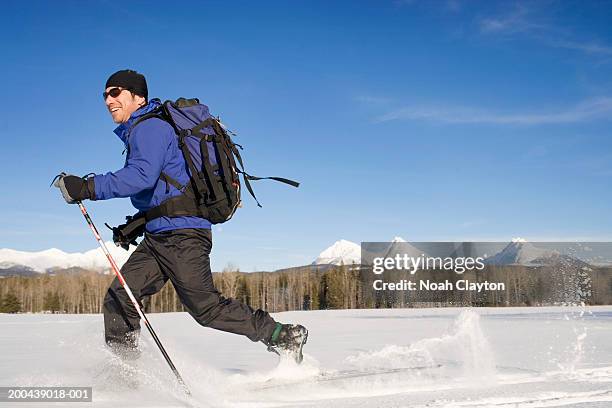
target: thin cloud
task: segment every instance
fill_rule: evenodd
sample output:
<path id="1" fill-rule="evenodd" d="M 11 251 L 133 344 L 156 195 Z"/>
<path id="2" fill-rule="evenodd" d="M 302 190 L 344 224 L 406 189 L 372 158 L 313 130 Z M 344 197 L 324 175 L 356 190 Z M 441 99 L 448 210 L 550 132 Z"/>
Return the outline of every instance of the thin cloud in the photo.
<path id="1" fill-rule="evenodd" d="M 543 113 L 497 113 L 473 108 L 457 107 L 434 108 L 414 107 L 405 107 L 395 110 L 376 118 L 374 122 L 385 122 L 397 120 L 407 120 L 454 124 L 487 124 L 510 125 L 533 125 L 554 124 L 573 123 L 602 118 L 612 115 L 612 98 L 605 97 L 583 102 L 571 108 L 557 112 Z"/>
<path id="2" fill-rule="evenodd" d="M 537 30 L 546 29 L 547 26 L 535 23 L 528 19 L 529 10 L 524 5 L 518 5 L 512 12 L 503 16 L 493 17 L 487 17 L 479 21 L 481 33 L 512 34 L 517 33 L 522 33 Z"/>
<path id="3" fill-rule="evenodd" d="M 612 47 L 605 44 L 594 42 L 576 40 L 566 29 L 561 29 L 550 24 L 546 24 L 536 21 L 533 10 L 524 5 L 517 5 L 515 9 L 504 15 L 483 18 L 479 22 L 479 26 L 481 34 L 486 35 L 522 35 L 527 36 L 536 41 L 548 46 L 582 52 L 587 54 L 596 55 L 612 55 Z"/>
<path id="4" fill-rule="evenodd" d="M 567 41 L 549 40 L 548 42 L 551 46 L 561 48 L 580 51 L 589 54 L 612 55 L 612 47 L 595 43 L 584 43 L 573 41 Z"/>

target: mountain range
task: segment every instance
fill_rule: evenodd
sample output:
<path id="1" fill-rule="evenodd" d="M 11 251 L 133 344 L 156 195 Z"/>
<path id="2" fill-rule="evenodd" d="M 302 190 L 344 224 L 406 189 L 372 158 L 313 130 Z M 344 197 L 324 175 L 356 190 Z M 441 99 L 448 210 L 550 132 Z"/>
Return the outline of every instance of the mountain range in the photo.
<path id="1" fill-rule="evenodd" d="M 487 258 L 485 262 L 489 264 L 500 265 L 508 265 L 515 264 L 530 265 L 538 264 L 545 261 L 545 260 L 559 255 L 557 251 L 539 248 L 524 240 L 513 240 L 500 252 L 492 256 Z"/>
<path id="2" fill-rule="evenodd" d="M 58 249 L 54 248 L 36 252 L 20 251 L 3 248 L 0 251 L 0 275 L 18 274 L 23 275 L 29 275 L 37 273 L 47 273 L 59 270 L 64 270 L 74 268 L 96 271 L 101 273 L 108 272 L 110 268 L 106 257 L 100 248 L 96 248 L 82 253 L 68 253 Z M 126 251 L 116 246 L 111 242 L 106 242 L 107 248 L 119 266 L 123 265 L 136 247 L 131 246 L 130 251 Z"/>
<path id="3" fill-rule="evenodd" d="M 484 263 L 494 265 L 520 265 L 531 266 L 554 265 L 572 265 L 578 267 L 586 267 L 590 264 L 576 257 L 574 257 L 552 249 L 542 248 L 521 238 L 515 238 L 500 251 L 491 256 L 484 255 Z M 450 257 L 469 256 L 476 257 L 475 246 L 470 243 L 463 243 L 458 245 L 451 243 L 436 243 L 428 245 L 435 253 L 429 253 L 425 250 L 418 248 L 400 237 L 396 237 L 374 253 L 365 253 L 363 258 L 371 260 L 373 256 L 389 258 L 405 254 L 409 257 L 417 258 L 421 256 L 429 256 Z M 346 240 L 340 240 L 322 252 L 313 264 L 319 265 L 323 264 L 344 265 L 358 264 L 361 262 L 361 256 L 360 245 Z"/>
<path id="4" fill-rule="evenodd" d="M 37 252 L 19 251 L 5 248 L 0 250 L 0 276 L 15 275 L 34 275 L 38 273 L 52 273 L 59 270 L 66 271 L 92 270 L 101 273 L 109 273 L 110 269 L 106 258 L 101 249 L 97 248 L 81 253 L 68 253 L 55 248 Z M 485 263 L 496 265 L 506 265 L 519 264 L 532 266 L 563 262 L 577 262 L 586 263 L 553 250 L 540 248 L 522 239 L 515 239 L 494 255 L 485 258 Z M 361 245 L 347 240 L 341 239 L 322 251 L 310 265 L 349 265 L 361 263 Z M 417 257 L 425 253 L 399 237 L 394 237 L 378 256 L 392 257 L 397 253 Z M 125 263 L 136 247 L 131 246 L 129 252 L 117 247 L 111 241 L 105 244 L 120 267 Z"/>

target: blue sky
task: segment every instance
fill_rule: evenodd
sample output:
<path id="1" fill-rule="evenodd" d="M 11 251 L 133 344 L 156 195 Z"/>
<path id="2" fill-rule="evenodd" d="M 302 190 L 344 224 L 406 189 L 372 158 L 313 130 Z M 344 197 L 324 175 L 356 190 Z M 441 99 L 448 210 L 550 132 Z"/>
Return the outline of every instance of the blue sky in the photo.
<path id="1" fill-rule="evenodd" d="M 0 103 L 2 198 L 0 202 L 0 247 L 34 251 L 54 247 L 73 253 L 97 246 L 76 207 L 65 204 L 56 189 L 48 188 L 52 177 L 60 171 L 82 174 L 120 169 L 123 163 L 122 148 L 100 96 L 106 78 L 117 69 L 132 68 L 146 74 L 151 95 L 166 99 L 197 96 L 239 136 L 236 141 L 244 145 L 247 170 L 254 174 L 283 176 L 303 182 L 298 190 L 272 182 L 257 182 L 256 192 L 264 207 L 259 209 L 250 198 L 231 222 L 214 228 L 213 269 L 218 270 L 231 263 L 245 270 L 264 270 L 311 262 L 321 250 L 342 238 L 354 241 L 387 241 L 398 235 L 409 240 L 506 240 L 519 236 L 534 240 L 611 240 L 612 142 L 610 138 L 612 108 L 612 3 L 608 2 L 414 1 L 181 2 L 180 6 L 154 1 L 109 2 L 4 2 L 0 18 L 2 97 Z M 134 211 L 127 199 L 88 203 L 94 221 L 116 225 Z"/>

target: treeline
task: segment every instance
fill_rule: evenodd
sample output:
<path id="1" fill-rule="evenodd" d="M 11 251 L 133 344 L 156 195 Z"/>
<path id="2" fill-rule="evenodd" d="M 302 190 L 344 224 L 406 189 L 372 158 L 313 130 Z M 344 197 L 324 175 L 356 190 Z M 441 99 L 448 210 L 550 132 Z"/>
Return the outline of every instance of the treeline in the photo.
<path id="1" fill-rule="evenodd" d="M 272 312 L 296 310 L 464 306 L 531 306 L 565 304 L 612 304 L 612 268 L 570 269 L 563 267 L 488 266 L 482 271 L 457 274 L 451 271 L 418 271 L 414 276 L 405 271 L 388 271 L 381 275 L 374 275 L 369 269 L 349 266 L 322 268 L 308 266 L 284 271 L 247 273 L 229 270 L 213 274 L 215 285 L 224 296 L 237 299 L 256 308 L 262 308 Z M 11 313 L 24 312 L 101 313 L 104 296 L 113 276 L 84 271 L 26 276 L 13 276 L 0 279 L 0 312 Z M 433 282 L 456 282 L 461 279 L 473 282 L 485 282 L 504 283 L 505 291 L 459 291 L 454 284 L 454 290 L 396 290 L 374 291 L 373 284 L 376 279 L 391 282 L 429 280 Z M 147 313 L 184 311 L 170 281 L 158 294 L 142 300 Z"/>
<path id="2" fill-rule="evenodd" d="M 75 313 L 101 313 L 104 298 L 108 287 L 114 277 L 89 271 L 72 271 L 57 271 L 53 274 L 43 274 L 32 276 L 9 276 L 0 278 L 0 312 L 8 313 L 27 312 L 38 313 L 42 312 Z M 218 290 L 226 297 L 236 298 L 256 308 L 264 308 L 270 311 L 303 310 L 318 309 L 327 302 L 320 300 L 322 273 L 316 268 L 305 267 L 287 272 L 267 272 L 245 273 L 230 270 L 213 274 L 213 279 Z M 142 299 L 147 313 L 185 311 L 172 285 L 169 281 L 162 290 L 153 296 Z"/>
<path id="3" fill-rule="evenodd" d="M 31 312 L 36 313 L 45 311 L 67 313 L 100 313 L 102 309 L 102 303 L 107 289 L 113 277 L 89 271 L 67 271 L 54 274 L 43 274 L 32 276 L 10 276 L 0 279 L 0 312 L 10 313 L 21 312 Z"/>

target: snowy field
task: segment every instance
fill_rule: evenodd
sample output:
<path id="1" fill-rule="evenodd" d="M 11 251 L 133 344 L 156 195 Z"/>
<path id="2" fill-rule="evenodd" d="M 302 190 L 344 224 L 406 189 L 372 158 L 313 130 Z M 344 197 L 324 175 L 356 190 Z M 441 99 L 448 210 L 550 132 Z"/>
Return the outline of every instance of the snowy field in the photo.
<path id="1" fill-rule="evenodd" d="M 147 332 L 143 332 L 143 357 L 132 365 L 119 364 L 103 347 L 101 315 L 0 315 L 0 386 L 93 386 L 93 403 L 52 404 L 48 403 L 0 403 L 0 408 L 7 406 L 28 407 L 54 406 L 85 407 L 349 407 L 493 407 L 516 408 L 555 407 L 612 407 L 612 307 L 557 308 L 457 309 L 406 309 L 288 312 L 274 315 L 282 322 L 301 322 L 311 330 L 304 364 L 298 367 L 288 362 L 281 362 L 261 344 L 252 343 L 244 338 L 200 327 L 186 313 L 154 314 L 149 318 L 194 394 L 191 399 L 184 397 L 175 385 L 174 378 Z"/>

